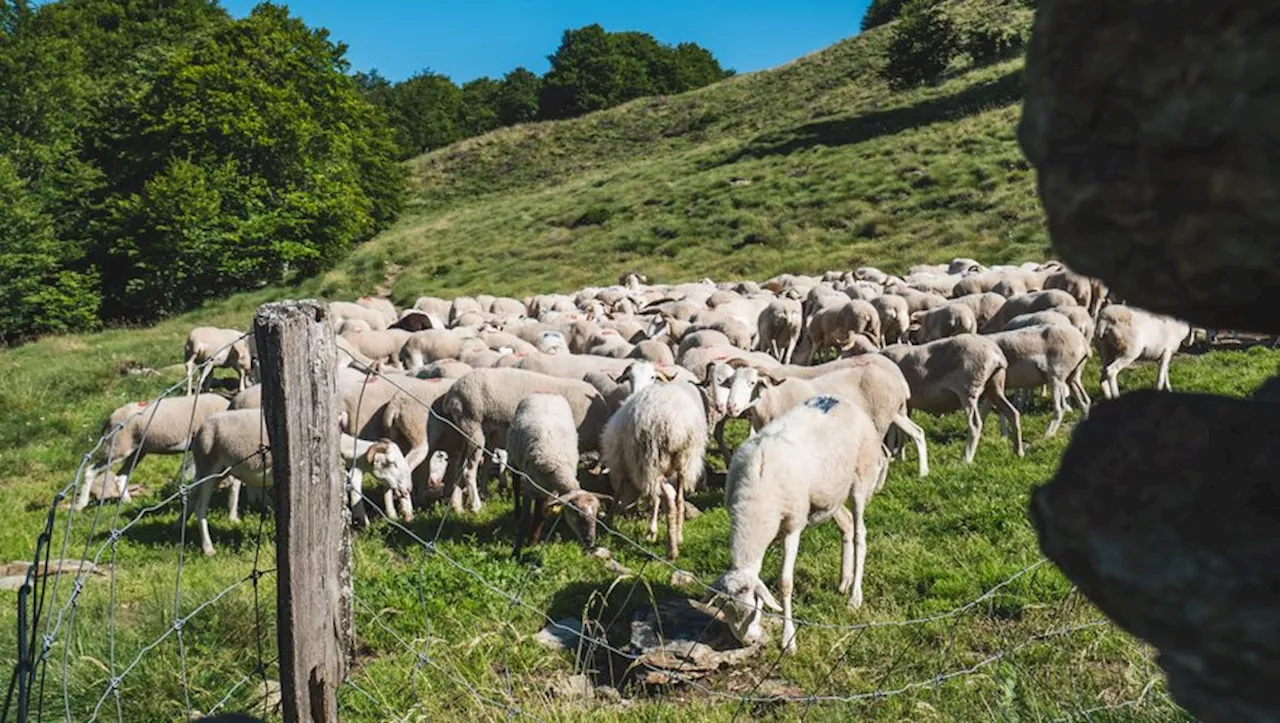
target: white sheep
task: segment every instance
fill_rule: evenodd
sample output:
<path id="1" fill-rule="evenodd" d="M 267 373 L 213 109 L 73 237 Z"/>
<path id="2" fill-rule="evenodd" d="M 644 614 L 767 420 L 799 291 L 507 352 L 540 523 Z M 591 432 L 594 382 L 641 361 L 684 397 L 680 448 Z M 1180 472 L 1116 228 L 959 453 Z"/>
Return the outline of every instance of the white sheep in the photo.
<path id="1" fill-rule="evenodd" d="M 367 323 L 371 330 L 384 330 L 396 319 L 392 318 L 389 322 L 383 311 L 375 309 L 356 303 L 340 301 L 334 301 L 328 303 L 328 314 L 331 325 L 336 330 L 342 327 L 343 323 L 349 319 L 360 319 Z"/>
<path id="2" fill-rule="evenodd" d="M 1075 298 L 1071 294 L 1060 290 L 1046 290 L 1019 295 L 1009 298 L 999 310 L 986 324 L 978 328 L 983 333 L 993 333 L 1004 329 L 1006 323 L 1013 318 L 1023 314 L 1046 310 L 1061 306 L 1071 306 L 1078 305 Z"/>
<path id="3" fill-rule="evenodd" d="M 146 454 L 180 454 L 187 451 L 192 437 L 209 416 L 227 410 L 229 401 L 217 394 L 199 394 L 126 404 L 114 410 L 102 424 L 102 436 L 106 438 L 96 460 L 86 469 L 82 485 L 73 504 L 73 509 L 83 509 L 88 505 L 97 474 L 105 472 L 102 488 L 104 496 L 113 484 L 119 491 L 122 502 L 129 502 L 128 479 Z M 112 466 L 121 459 L 125 462 L 118 475 L 112 475 Z"/>
<path id="4" fill-rule="evenodd" d="M 816 396 L 780 417 L 741 445 L 731 460 L 725 491 L 725 505 L 730 518 L 729 569 L 712 584 L 711 602 L 723 610 L 736 637 L 750 645 L 763 637 L 762 612 L 764 607 L 783 613 L 782 649 L 789 654 L 796 651 L 796 634 L 792 611 L 793 580 L 801 533 L 808 526 L 832 517 L 842 532 L 842 559 L 839 592 L 849 594 L 849 605 L 859 607 L 863 600 L 862 582 L 866 551 L 865 509 L 873 493 L 882 485 L 887 465 L 879 435 L 868 415 L 857 405 L 836 396 Z M 764 556 L 771 542 L 783 537 L 783 556 L 779 587 L 783 604 L 779 605 L 760 577 Z M 852 515 L 844 505 L 846 499 L 852 503 Z"/>
<path id="5" fill-rule="evenodd" d="M 238 389 L 243 390 L 247 385 L 247 380 L 253 368 L 253 357 L 248 336 L 239 330 L 211 327 L 195 327 L 189 333 L 184 348 L 184 355 L 187 379 L 187 394 L 191 395 L 194 390 L 203 391 L 205 382 L 214 367 L 227 367 L 235 369 L 238 375 Z M 208 365 L 201 373 L 198 385 L 193 385 L 195 367 L 202 364 Z"/>
<path id="6" fill-rule="evenodd" d="M 536 545 L 541 539 L 545 517 L 557 507 L 568 506 L 574 513 L 567 516 L 569 524 L 586 548 L 595 548 L 597 523 L 601 510 L 601 497 L 580 488 L 577 477 L 579 455 L 578 435 L 572 411 L 564 397 L 552 394 L 534 394 L 521 401 L 509 426 L 504 447 L 508 456 L 507 465 L 526 476 L 512 482 L 518 520 L 513 553 L 516 558 L 525 544 Z"/>
<path id="7" fill-rule="evenodd" d="M 1119 397 L 1118 373 L 1138 360 L 1157 360 L 1159 364 L 1156 386 L 1157 390 L 1172 391 L 1169 376 L 1169 367 L 1172 356 L 1191 335 L 1190 324 L 1175 318 L 1157 314 L 1134 307 L 1114 304 L 1100 311 L 1095 331 L 1095 342 L 1099 350 L 1102 367 L 1100 380 L 1104 394 L 1108 398 Z"/>
<path id="8" fill-rule="evenodd" d="M 202 552 L 209 557 L 215 553 L 209 532 L 207 520 L 209 505 L 215 486 L 212 477 L 216 475 L 230 476 L 238 482 L 263 487 L 271 483 L 272 455 L 266 447 L 260 411 L 251 409 L 221 412 L 207 417 L 191 444 L 195 469 L 195 479 L 199 482 L 196 500 L 191 512 L 197 520 L 200 532 Z M 340 434 L 339 449 L 332 452 L 354 466 L 349 488 L 349 502 L 354 508 L 361 499 L 361 476 L 368 472 L 388 486 L 389 496 L 401 502 L 401 511 L 407 519 L 412 519 L 412 508 L 409 502 L 410 474 L 401 451 L 388 440 L 369 442 Z M 234 509 L 238 504 L 238 486 L 233 483 L 231 505 Z"/>
<path id="9" fill-rule="evenodd" d="M 1054 436 L 1063 421 L 1068 396 L 1074 397 L 1081 410 L 1087 413 L 1091 403 L 1080 379 L 1089 351 L 1089 340 L 1070 324 L 1048 324 L 995 333 L 986 336 L 999 346 L 1008 363 L 1005 380 L 1005 389 L 1027 389 L 1047 385 L 1051 387 L 1055 416 L 1048 425 L 1046 436 Z"/>
<path id="10" fill-rule="evenodd" d="M 767 352 L 784 364 L 790 363 L 802 331 L 802 308 L 800 302 L 787 298 L 779 298 L 772 301 L 760 314 L 758 320 L 758 351 Z"/>

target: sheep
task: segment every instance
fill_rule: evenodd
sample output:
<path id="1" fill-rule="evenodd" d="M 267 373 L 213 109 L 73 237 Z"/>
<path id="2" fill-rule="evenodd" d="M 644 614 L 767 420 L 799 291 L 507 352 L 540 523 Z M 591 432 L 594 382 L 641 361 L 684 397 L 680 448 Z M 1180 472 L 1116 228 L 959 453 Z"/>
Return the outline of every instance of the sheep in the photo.
<path id="1" fill-rule="evenodd" d="M 385 330 L 390 323 L 382 312 L 356 303 L 340 301 L 334 301 L 328 303 L 328 312 L 331 325 L 335 330 L 339 329 L 347 319 L 359 319 L 368 324 L 370 329 L 376 331 Z"/>
<path id="2" fill-rule="evenodd" d="M 910 325 L 910 308 L 905 298 L 895 294 L 882 294 L 869 301 L 880 317 L 881 331 L 884 343 L 900 343 L 906 340 L 907 329 Z"/>
<path id="3" fill-rule="evenodd" d="M 920 292 L 948 297 L 954 295 L 957 287 L 963 280 L 958 276 L 942 274 L 910 274 L 905 279 L 907 286 Z"/>
<path id="4" fill-rule="evenodd" d="M 450 456 L 444 482 L 453 510 L 462 512 L 464 486 L 471 511 L 478 511 L 481 505 L 477 479 L 481 461 L 486 451 L 486 440 L 502 440 L 520 401 L 534 393 L 560 394 L 569 402 L 578 430 L 579 452 L 599 450 L 601 432 L 610 413 L 608 404 L 596 389 L 584 381 L 553 377 L 520 369 L 478 369 L 452 383 L 452 387 L 435 401 L 427 425 L 429 450 L 443 450 Z"/>
<path id="5" fill-rule="evenodd" d="M 344 331 L 341 335 L 350 345 L 364 356 L 376 362 L 395 364 L 399 363 L 401 351 L 406 342 L 414 333 L 400 329 L 385 329 L 383 330 L 351 331 Z"/>
<path id="6" fill-rule="evenodd" d="M 203 391 L 206 380 L 214 367 L 227 367 L 235 369 L 238 375 L 238 390 L 243 390 L 247 385 L 246 381 L 253 367 L 253 361 L 248 340 L 244 332 L 232 329 L 223 329 L 212 327 L 196 327 L 189 332 L 184 349 L 184 355 L 187 380 L 187 396 L 193 393 L 193 377 L 196 366 L 203 364 L 209 365 L 201 372 L 198 387 L 198 391 Z"/>
<path id="7" fill-rule="evenodd" d="M 215 413 L 206 418 L 191 443 L 196 479 L 201 480 L 193 510 L 200 532 L 202 552 L 208 557 L 215 554 L 207 523 L 208 510 L 214 487 L 212 476 L 217 475 L 229 476 L 240 482 L 262 487 L 271 483 L 271 452 L 262 445 L 261 412 L 257 410 L 237 410 Z M 389 489 L 388 499 L 398 500 L 405 518 L 412 519 L 412 509 L 409 503 L 409 470 L 400 450 L 388 440 L 369 442 L 342 435 L 337 453 L 349 464 L 354 463 L 349 491 L 352 508 L 357 507 L 362 495 L 361 475 L 369 472 Z M 233 482 L 231 507 L 237 506 L 237 486 Z M 394 509 L 387 509 L 388 517 L 395 514 Z"/>
<path id="8" fill-rule="evenodd" d="M 801 533 L 806 527 L 831 517 L 842 532 L 842 562 L 838 591 L 849 594 L 849 605 L 857 609 L 863 602 L 862 583 L 866 551 L 865 510 L 874 492 L 882 486 L 887 467 L 880 437 L 869 416 L 859 406 L 838 396 L 816 396 L 775 420 L 738 448 L 731 461 L 725 491 L 725 505 L 730 518 L 729 567 L 710 587 L 709 602 L 722 609 L 736 637 L 745 644 L 756 644 L 763 636 L 762 611 L 764 607 L 783 613 L 782 650 L 790 655 L 796 651 L 796 632 L 792 612 L 793 580 Z M 783 539 L 783 558 L 779 586 L 781 606 L 760 578 L 763 559 L 770 544 L 781 535 Z M 852 514 L 844 505 L 846 499 L 852 503 Z"/>
<path id="9" fill-rule="evenodd" d="M 982 292 L 952 299 L 947 303 L 951 305 L 963 305 L 968 307 L 972 310 L 978 329 L 983 328 L 1003 307 L 1007 300 L 1005 296 L 992 292 Z"/>
<path id="10" fill-rule="evenodd" d="M 720 347 L 733 346 L 723 333 L 712 329 L 705 329 L 686 334 L 680 338 L 676 352 L 676 359 L 683 357 L 690 349 L 715 346 Z"/>
<path id="11" fill-rule="evenodd" d="M 527 308 L 525 304 L 516 299 L 508 297 L 499 297 L 492 300 L 487 310 L 490 313 L 500 317 L 522 318 L 527 316 Z"/>
<path id="12" fill-rule="evenodd" d="M 501 331 L 482 331 L 478 336 L 490 349 L 497 350 L 508 348 L 514 352 L 527 354 L 538 351 L 537 347 L 533 344 L 524 340 L 513 334 Z"/>
<path id="13" fill-rule="evenodd" d="M 434 318 L 428 313 L 410 309 L 405 312 L 399 320 L 389 326 L 389 329 L 397 329 L 412 332 L 434 329 L 444 328 L 444 323 L 438 318 Z"/>
<path id="14" fill-rule="evenodd" d="M 907 302 L 909 313 L 932 309 L 947 304 L 948 300 L 946 296 L 934 293 L 923 292 L 907 287 L 895 287 L 893 291 L 887 292 L 901 297 Z"/>
<path id="15" fill-rule="evenodd" d="M 1055 415 L 1048 426 L 1045 437 L 1055 435 L 1063 420 L 1068 396 L 1072 396 L 1086 414 L 1091 403 L 1080 379 L 1089 351 L 1089 340 L 1071 325 L 1049 324 L 996 333 L 986 336 L 999 346 L 1008 363 L 1005 382 L 1006 389 L 1022 389 L 1038 387 L 1046 384 L 1051 386 Z"/>
<path id="16" fill-rule="evenodd" d="M 965 410 L 969 428 L 969 436 L 964 455 L 966 463 L 972 463 L 981 436 L 983 421 L 978 402 L 982 398 L 994 405 L 998 414 L 1005 416 L 1013 430 L 1013 445 L 1015 454 L 1023 456 L 1020 415 L 1004 395 L 1005 380 L 1008 363 L 998 345 L 986 337 L 970 334 L 963 334 L 916 346 L 898 345 L 887 347 L 880 352 L 898 364 L 910 387 L 910 407 L 934 414 L 942 414 L 961 409 Z"/>
<path id="17" fill-rule="evenodd" d="M 398 445 L 403 452 L 412 474 L 413 487 L 422 492 L 431 482 L 431 467 L 422 463 L 431 456 L 427 438 L 427 429 L 431 405 L 452 387 L 456 380 L 445 378 L 434 378 L 426 380 L 414 380 L 419 383 L 404 385 L 404 390 L 397 389 L 386 401 L 376 407 L 369 416 L 376 416 L 376 436 L 384 436 Z M 384 389 L 393 385 L 389 381 L 380 386 Z M 370 399 L 365 402 L 371 407 L 374 400 Z"/>
<path id="18" fill-rule="evenodd" d="M 714 380 L 709 373 L 705 382 L 697 385 L 681 381 L 651 385 L 631 395 L 605 426 L 601 440 L 601 456 L 609 471 L 609 478 L 616 504 L 622 509 L 631 508 L 641 497 L 651 504 L 648 541 L 656 541 L 658 517 L 662 508 L 667 510 L 668 552 L 671 559 L 677 559 L 682 538 L 686 494 L 694 491 L 702 472 L 709 431 L 716 426 L 716 405 L 709 390 Z"/>
<path id="19" fill-rule="evenodd" d="M 1169 366 L 1172 356 L 1191 335 L 1191 325 L 1176 318 L 1152 313 L 1135 307 L 1111 304 L 1100 312 L 1095 331 L 1095 342 L 1098 348 L 1102 365 L 1100 382 L 1106 398 L 1113 399 L 1119 396 L 1118 373 L 1138 360 L 1155 360 L 1160 363 L 1155 389 L 1172 391 L 1169 376 Z"/>
<path id="20" fill-rule="evenodd" d="M 634 359 L 608 357 L 582 354 L 557 354 L 553 355 L 533 353 L 522 356 L 513 354 L 513 368 L 521 369 L 561 378 L 582 380 L 588 372 L 601 372 L 609 374 L 619 374 L 633 363 Z"/>
<path id="21" fill-rule="evenodd" d="M 919 476 L 928 476 L 927 445 L 923 430 L 909 418 L 910 388 L 902 372 L 894 362 L 880 354 L 867 354 L 835 362 L 840 365 L 824 374 L 808 378 L 794 377 L 780 377 L 770 372 L 739 363 L 729 383 L 727 412 L 731 417 L 747 417 L 753 434 L 768 425 L 772 420 L 813 396 L 824 394 L 839 396 L 854 402 L 870 415 L 882 439 L 895 427 L 915 443 L 919 460 Z"/>
<path id="22" fill-rule="evenodd" d="M 380 313 L 388 325 L 393 324 L 399 320 L 399 313 L 392 302 L 386 298 L 380 297 L 363 296 L 356 300 L 356 304 Z"/>
<path id="23" fill-rule="evenodd" d="M 685 333 L 691 333 L 703 330 L 712 330 L 719 331 L 727 337 L 732 345 L 742 349 L 751 349 L 755 347 L 754 340 L 756 336 L 757 322 L 753 318 L 753 323 L 749 326 L 738 319 L 734 317 L 722 314 L 700 312 L 694 319 L 692 324 Z"/>
<path id="24" fill-rule="evenodd" d="M 1045 310 L 1056 307 L 1077 305 L 1075 298 L 1066 292 L 1059 290 L 1047 290 L 1020 295 L 1010 298 L 989 321 L 978 329 L 983 333 L 993 333 L 1002 330 L 1007 322 L 1011 319 L 1022 314 Z"/>
<path id="25" fill-rule="evenodd" d="M 876 308 L 868 302 L 850 299 L 841 304 L 820 309 L 814 312 L 808 323 L 807 332 L 801 346 L 800 359 L 802 363 L 810 362 L 818 351 L 827 348 L 845 346 L 853 335 L 860 334 L 867 336 L 875 345 L 880 346 L 880 318 Z"/>
<path id="26" fill-rule="evenodd" d="M 512 484 L 518 521 L 512 557 L 518 557 L 524 544 L 536 544 L 540 541 L 545 517 L 555 506 L 567 506 L 574 512 L 566 518 L 585 548 L 595 548 L 597 521 L 600 515 L 602 498 L 580 487 L 577 476 L 579 458 L 577 432 L 571 409 L 563 397 L 552 394 L 533 394 L 520 402 L 508 428 L 505 445 L 509 467 L 523 473 L 523 479 Z"/>
<path id="27" fill-rule="evenodd" d="M 483 348 L 487 345 L 481 340 L 473 340 L 453 329 L 433 329 L 412 333 L 404 340 L 398 354 L 398 360 L 406 369 L 415 370 L 427 362 L 451 358 L 462 358 L 463 347 L 469 345 Z"/>
<path id="28" fill-rule="evenodd" d="M 193 434 L 209 416 L 226 410 L 230 402 L 220 395 L 207 393 L 126 404 L 114 410 L 102 424 L 103 447 L 96 460 L 86 469 L 82 485 L 73 504 L 73 509 L 79 510 L 87 507 L 97 475 L 105 472 L 102 488 L 104 498 L 112 483 L 119 490 L 121 502 L 129 503 L 128 479 L 146 454 L 179 454 L 187 451 Z M 118 460 L 125 460 L 119 475 L 112 475 L 111 466 Z"/>
<path id="29" fill-rule="evenodd" d="M 916 343 L 924 343 L 961 334 L 975 334 L 978 328 L 976 317 L 972 309 L 966 304 L 950 303 L 937 308 L 912 314 L 910 332 L 911 340 Z"/>
<path id="30" fill-rule="evenodd" d="M 1094 321 L 1089 312 L 1086 308 L 1077 306 L 1059 306 L 1047 310 L 1019 315 L 1009 320 L 1002 329 L 1006 331 L 1046 324 L 1064 324 L 1072 326 L 1078 330 L 1086 339 L 1090 340 L 1094 339 Z M 1088 353 L 1092 355 L 1092 346 Z"/>
<path id="31" fill-rule="evenodd" d="M 758 339 L 757 350 L 769 353 L 785 365 L 790 363 L 802 331 L 802 308 L 798 300 L 779 298 L 772 301 L 759 315 L 757 335 Z"/>
<path id="32" fill-rule="evenodd" d="M 415 376 L 420 379 L 446 378 L 451 379 L 459 378 L 472 371 L 474 367 L 459 360 L 453 359 L 442 359 L 425 365 L 416 370 Z"/>
<path id="33" fill-rule="evenodd" d="M 854 271 L 855 278 L 859 280 L 864 280 L 883 285 L 889 279 L 888 274 L 874 267 L 860 267 Z"/>
<path id="34" fill-rule="evenodd" d="M 484 308 L 477 299 L 470 297 L 462 296 L 454 299 L 450 305 L 447 317 L 447 321 L 450 327 L 463 325 L 460 320 L 465 316 L 471 314 L 479 314 L 484 312 Z"/>

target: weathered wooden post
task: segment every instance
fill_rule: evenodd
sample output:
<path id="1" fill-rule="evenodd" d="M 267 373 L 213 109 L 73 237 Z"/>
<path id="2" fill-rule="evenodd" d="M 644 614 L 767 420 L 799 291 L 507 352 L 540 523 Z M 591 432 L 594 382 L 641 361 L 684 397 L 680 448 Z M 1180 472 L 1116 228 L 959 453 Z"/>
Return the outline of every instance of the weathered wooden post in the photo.
<path id="1" fill-rule="evenodd" d="M 272 454 L 277 518 L 277 575 L 278 651 L 285 721 L 337 722 L 336 691 L 345 678 L 353 638 L 349 522 L 339 450 L 335 388 L 335 343 L 325 303 L 307 300 L 265 304 L 256 312 L 254 331 L 260 364 L 265 422 Z"/>

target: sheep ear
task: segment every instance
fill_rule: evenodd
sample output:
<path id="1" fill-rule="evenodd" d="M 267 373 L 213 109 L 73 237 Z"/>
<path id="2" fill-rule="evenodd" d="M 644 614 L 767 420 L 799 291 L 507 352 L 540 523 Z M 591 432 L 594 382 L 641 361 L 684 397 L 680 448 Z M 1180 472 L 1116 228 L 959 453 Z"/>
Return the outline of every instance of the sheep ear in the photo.
<path id="1" fill-rule="evenodd" d="M 775 612 L 782 612 L 783 609 L 762 581 L 757 581 L 756 588 L 756 593 L 759 600 L 769 609 Z"/>
<path id="2" fill-rule="evenodd" d="M 703 385 L 710 386 L 715 383 L 715 373 L 716 362 L 708 362 L 707 367 L 706 365 L 703 381 Z"/>
<path id="3" fill-rule="evenodd" d="M 670 372 L 660 367 L 655 366 L 655 371 L 658 377 L 662 379 L 663 381 L 668 382 L 672 381 L 674 379 L 674 375 Z"/>

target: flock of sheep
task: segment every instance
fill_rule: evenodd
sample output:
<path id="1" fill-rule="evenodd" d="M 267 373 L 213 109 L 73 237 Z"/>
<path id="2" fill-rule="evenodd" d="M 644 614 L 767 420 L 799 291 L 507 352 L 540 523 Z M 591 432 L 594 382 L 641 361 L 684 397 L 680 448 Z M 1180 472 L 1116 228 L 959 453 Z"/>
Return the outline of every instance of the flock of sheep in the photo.
<path id="1" fill-rule="evenodd" d="M 925 434 L 909 414 L 964 412 L 969 426 L 964 461 L 973 462 L 986 412 L 994 407 L 1017 455 L 1023 448 L 1019 409 L 1006 396 L 1007 390 L 1048 388 L 1055 411 L 1047 432 L 1054 435 L 1072 405 L 1087 414 L 1090 402 L 1080 377 L 1094 346 L 1100 351 L 1104 395 L 1117 396 L 1116 374 L 1139 359 L 1160 362 L 1158 387 L 1169 389 L 1168 361 L 1192 332 L 1187 323 L 1108 301 L 1105 287 L 1054 262 L 985 268 L 970 258 L 944 265 L 914 267 L 902 278 L 869 267 L 817 277 L 783 274 L 762 282 L 650 285 L 642 275 L 626 273 L 617 285 L 528 298 L 422 298 L 401 313 L 385 298 L 330 303 L 339 359 L 341 454 L 351 471 L 350 500 L 356 521 L 367 521 L 362 486 L 366 474 L 384 487 L 384 515 L 412 519 L 414 503 L 439 484 L 455 510 L 478 510 L 490 475 L 510 475 L 518 513 L 515 552 L 541 538 L 546 519 L 559 509 L 586 547 L 594 547 L 600 515 L 647 504 L 649 541 L 655 541 L 664 511 L 669 556 L 678 556 L 685 519 L 685 499 L 703 476 L 705 451 L 714 443 L 728 456 L 722 432 L 726 418 L 747 419 L 753 435 L 733 453 L 724 492 L 730 523 L 729 568 L 711 588 L 740 640 L 758 641 L 764 609 L 782 612 L 784 649 L 795 650 L 790 596 L 799 536 L 806 526 L 831 517 L 843 532 L 841 591 L 860 606 L 866 543 L 864 509 L 909 439 L 916 450 L 920 476 L 929 474 Z M 225 475 L 231 487 L 230 513 L 235 520 L 241 482 L 260 489 L 271 481 L 257 385 L 247 385 L 255 370 L 252 337 L 238 331 L 203 327 L 192 330 L 186 348 L 189 386 L 198 364 L 228 366 L 239 371 L 239 392 L 232 398 L 200 392 L 121 407 L 110 416 L 103 431 L 117 430 L 88 474 L 75 504 L 86 506 L 97 474 L 127 498 L 127 478 L 144 454 L 190 452 L 196 478 Z M 766 548 L 780 536 L 784 544 L 780 605 L 759 576 Z M 194 509 L 205 554 L 214 554 L 206 518 L 214 484 L 201 484 Z M 609 479 L 610 495 L 582 488 L 578 471 L 584 463 Z"/>

